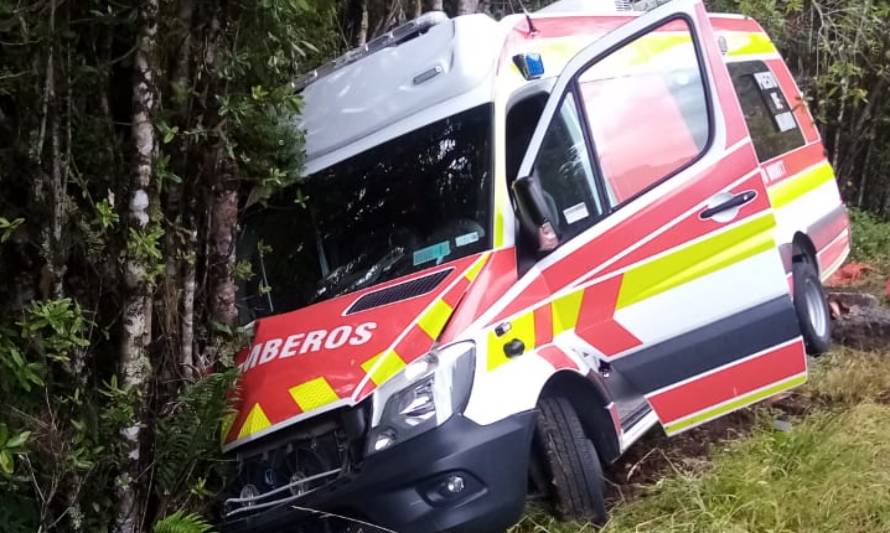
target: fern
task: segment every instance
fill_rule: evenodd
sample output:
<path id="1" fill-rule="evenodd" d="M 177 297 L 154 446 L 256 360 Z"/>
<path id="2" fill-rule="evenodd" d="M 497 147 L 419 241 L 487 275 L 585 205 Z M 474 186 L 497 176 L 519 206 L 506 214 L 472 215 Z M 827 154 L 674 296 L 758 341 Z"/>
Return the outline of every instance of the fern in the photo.
<path id="1" fill-rule="evenodd" d="M 160 418 L 158 425 L 156 456 L 157 479 L 156 488 L 162 496 L 180 495 L 187 496 L 190 491 L 183 492 L 181 488 L 200 484 L 202 488 L 209 477 L 212 485 L 221 487 L 227 464 L 222 457 L 220 447 L 220 432 L 221 422 L 231 409 L 229 395 L 237 375 L 235 370 L 221 373 L 211 374 L 188 386 L 173 405 L 171 409 Z"/>
<path id="2" fill-rule="evenodd" d="M 154 533 L 208 533 L 212 531 L 212 526 L 203 518 L 195 513 L 186 515 L 182 511 L 178 511 L 169 515 L 156 523 L 153 530 Z"/>

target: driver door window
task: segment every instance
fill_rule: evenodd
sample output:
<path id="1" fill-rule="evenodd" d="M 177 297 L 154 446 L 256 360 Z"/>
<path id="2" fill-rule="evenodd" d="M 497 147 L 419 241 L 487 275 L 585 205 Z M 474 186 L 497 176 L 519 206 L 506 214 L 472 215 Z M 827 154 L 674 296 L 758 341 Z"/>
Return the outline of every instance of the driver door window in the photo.
<path id="1" fill-rule="evenodd" d="M 603 203 L 598 188 L 574 96 L 570 91 L 564 99 L 543 139 L 533 172 L 540 184 L 551 211 L 556 218 L 553 222 L 561 242 L 565 242 L 589 227 L 604 214 Z"/>

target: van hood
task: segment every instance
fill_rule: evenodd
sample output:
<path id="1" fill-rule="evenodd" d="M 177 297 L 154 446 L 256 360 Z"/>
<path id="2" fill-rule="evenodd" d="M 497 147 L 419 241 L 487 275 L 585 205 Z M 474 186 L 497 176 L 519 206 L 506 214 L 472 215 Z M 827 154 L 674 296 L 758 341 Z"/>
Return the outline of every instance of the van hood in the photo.
<path id="1" fill-rule="evenodd" d="M 429 351 L 473 281 L 485 265 L 489 256 L 488 252 L 460 259 L 367 289 L 286 313 L 257 320 L 253 325 L 253 342 L 235 360 L 241 372 L 235 415 L 229 417 L 224 428 L 224 448 L 228 450 L 298 421 L 341 406 L 354 405 L 370 395 L 377 387 L 396 374 L 407 364 Z"/>

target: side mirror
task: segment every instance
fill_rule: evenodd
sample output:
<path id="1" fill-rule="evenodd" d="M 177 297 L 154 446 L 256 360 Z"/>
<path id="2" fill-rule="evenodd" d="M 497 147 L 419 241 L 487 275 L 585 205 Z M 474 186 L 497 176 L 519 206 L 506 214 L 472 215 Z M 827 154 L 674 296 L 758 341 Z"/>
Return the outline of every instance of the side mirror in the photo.
<path id="1" fill-rule="evenodd" d="M 559 245 L 559 239 L 554 228 L 553 223 L 555 216 L 546 200 L 538 182 L 531 176 L 517 178 L 512 186 L 519 213 L 520 222 L 524 229 L 531 234 L 538 246 L 538 252 L 548 252 L 554 250 Z"/>

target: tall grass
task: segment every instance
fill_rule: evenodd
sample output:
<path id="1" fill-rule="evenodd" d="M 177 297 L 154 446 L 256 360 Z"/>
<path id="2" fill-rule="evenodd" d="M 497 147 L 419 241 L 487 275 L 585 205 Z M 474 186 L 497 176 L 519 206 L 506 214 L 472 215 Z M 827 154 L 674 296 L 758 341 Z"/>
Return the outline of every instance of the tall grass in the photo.
<path id="1" fill-rule="evenodd" d="M 674 473 L 645 488 L 641 497 L 612 509 L 612 519 L 602 531 L 606 533 L 643 532 L 699 532 L 704 533 L 767 532 L 831 532 L 850 533 L 890 531 L 890 406 L 884 403 L 890 391 L 890 354 L 874 354 L 841 349 L 812 363 L 811 381 L 800 393 L 816 401 L 804 417 L 792 418 L 789 431 L 776 430 L 772 422 L 778 414 L 768 409 L 761 409 L 757 427 L 749 436 L 718 447 L 710 458 L 710 468 L 691 472 L 678 468 Z M 577 533 L 595 530 L 589 525 L 558 522 L 540 513 L 530 513 L 512 533 Z"/>

